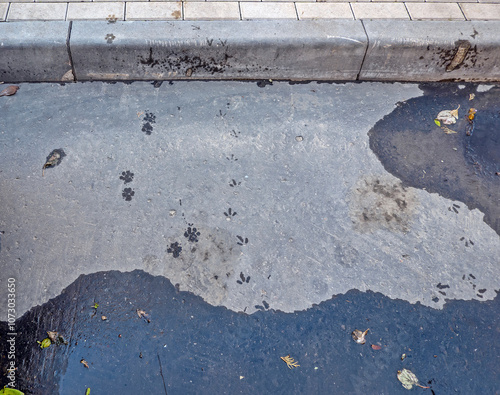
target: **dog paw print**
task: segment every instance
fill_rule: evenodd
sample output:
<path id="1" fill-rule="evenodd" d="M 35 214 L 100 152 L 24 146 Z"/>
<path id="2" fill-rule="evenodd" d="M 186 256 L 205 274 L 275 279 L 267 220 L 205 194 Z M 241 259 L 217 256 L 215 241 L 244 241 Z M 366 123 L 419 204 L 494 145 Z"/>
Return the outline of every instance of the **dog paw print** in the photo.
<path id="1" fill-rule="evenodd" d="M 236 236 L 238 239 L 240 241 L 236 243 L 241 246 L 248 244 L 248 238 L 244 238 L 238 235 Z"/>
<path id="2" fill-rule="evenodd" d="M 133 196 L 136 194 L 132 188 L 125 188 L 122 192 L 122 197 L 127 201 L 131 201 Z"/>
<path id="3" fill-rule="evenodd" d="M 236 180 L 232 179 L 229 184 L 230 187 L 233 187 L 241 185 L 241 182 L 237 182 Z"/>
<path id="4" fill-rule="evenodd" d="M 107 34 L 105 37 L 105 39 L 107 43 L 108 44 L 112 44 L 114 40 L 117 37 L 115 36 L 111 33 L 112 34 Z"/>
<path id="5" fill-rule="evenodd" d="M 141 130 L 147 135 L 151 135 L 151 134 L 153 130 L 153 124 L 156 123 L 156 117 L 153 113 L 146 111 L 145 115 L 143 119 L 144 122 L 143 126 Z"/>
<path id="6" fill-rule="evenodd" d="M 239 160 L 233 155 L 235 154 L 231 154 L 230 158 L 228 155 L 226 158 L 227 160 L 231 161 L 235 161 Z"/>
<path id="7" fill-rule="evenodd" d="M 452 211 L 456 213 L 457 214 L 459 213 L 458 209 L 462 208 L 457 204 L 453 204 L 452 207 L 448 207 L 448 211 L 452 212 Z"/>
<path id="8" fill-rule="evenodd" d="M 187 229 L 184 233 L 184 237 L 186 237 L 187 238 L 189 242 L 198 242 L 198 235 L 199 237 L 201 233 L 198 231 L 196 227 L 192 227 L 193 224 L 187 224 L 189 225 Z"/>
<path id="9" fill-rule="evenodd" d="M 249 283 L 250 279 L 250 276 L 245 277 L 245 276 L 241 271 L 240 273 L 240 280 L 237 280 L 236 282 L 241 285 L 244 283 Z"/>
<path id="10" fill-rule="evenodd" d="M 116 23 L 118 19 L 115 15 L 116 14 L 110 14 L 106 19 L 110 25 L 111 24 Z"/>
<path id="11" fill-rule="evenodd" d="M 237 212 L 231 210 L 233 209 L 229 208 L 228 208 L 227 212 L 224 212 L 224 216 L 225 215 L 227 220 L 230 220 L 233 216 L 237 215 Z"/>
<path id="12" fill-rule="evenodd" d="M 119 178 L 124 181 L 124 185 L 125 184 L 129 183 L 133 181 L 134 173 L 133 173 L 128 170 L 123 172 L 122 172 L 120 177 Z"/>
<path id="13" fill-rule="evenodd" d="M 238 138 L 241 132 L 236 132 L 234 129 L 230 131 L 230 135 L 233 137 Z"/>
<path id="14" fill-rule="evenodd" d="M 167 253 L 171 253 L 172 254 L 174 258 L 178 258 L 182 250 L 182 249 L 181 245 L 177 242 L 173 242 L 175 243 L 171 243 L 169 248 L 167 249 Z"/>

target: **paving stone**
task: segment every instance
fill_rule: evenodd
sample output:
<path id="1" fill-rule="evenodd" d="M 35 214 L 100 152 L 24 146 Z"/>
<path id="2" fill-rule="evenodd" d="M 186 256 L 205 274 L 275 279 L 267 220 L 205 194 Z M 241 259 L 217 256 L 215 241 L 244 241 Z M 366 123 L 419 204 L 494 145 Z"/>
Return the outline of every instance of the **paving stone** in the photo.
<path id="1" fill-rule="evenodd" d="M 297 19 L 297 15 L 294 3 L 260 2 L 241 2 L 240 4 L 242 19 L 246 20 L 255 19 Z"/>
<path id="2" fill-rule="evenodd" d="M 9 5 L 5 3 L 0 3 L 0 21 L 5 21 L 7 14 L 8 7 Z"/>
<path id="3" fill-rule="evenodd" d="M 184 20 L 240 20 L 240 12 L 238 3 L 233 1 L 234 2 L 189 2 L 184 4 Z"/>
<path id="4" fill-rule="evenodd" d="M 0 0 L 0 3 L 5 3 L 22 2 L 32 3 L 35 1 L 31 0 Z"/>
<path id="5" fill-rule="evenodd" d="M 341 3 L 296 3 L 296 6 L 299 19 L 315 19 L 330 18 L 335 19 L 339 18 L 346 19 L 354 19 L 352 11 L 350 5 L 346 2 Z"/>
<path id="6" fill-rule="evenodd" d="M 11 3 L 9 9 L 7 19 L 9 21 L 32 20 L 65 20 L 67 8 L 67 3 Z"/>
<path id="7" fill-rule="evenodd" d="M 405 3 L 409 13 L 412 20 L 465 20 L 464 16 L 457 3 Z"/>
<path id="8" fill-rule="evenodd" d="M 124 10 L 125 2 L 105 2 L 103 3 L 93 2 L 91 3 L 69 3 L 68 6 L 67 20 L 81 20 L 104 19 L 114 17 L 120 20 L 124 20 Z"/>
<path id="9" fill-rule="evenodd" d="M 182 2 L 139 2 L 126 2 L 126 20 L 171 20 L 182 19 Z"/>
<path id="10" fill-rule="evenodd" d="M 469 20 L 500 20 L 500 4 L 468 3 L 459 4 L 468 21 Z"/>
<path id="11" fill-rule="evenodd" d="M 407 11 L 403 3 L 351 3 L 354 15 L 356 19 L 410 19 Z"/>

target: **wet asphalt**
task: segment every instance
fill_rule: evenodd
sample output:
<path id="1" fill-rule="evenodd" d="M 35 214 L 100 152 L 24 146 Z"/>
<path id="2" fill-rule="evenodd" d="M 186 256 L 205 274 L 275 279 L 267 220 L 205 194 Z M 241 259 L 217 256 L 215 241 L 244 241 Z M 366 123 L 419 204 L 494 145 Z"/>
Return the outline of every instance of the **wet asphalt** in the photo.
<path id="1" fill-rule="evenodd" d="M 190 394 L 211 393 L 390 394 L 407 393 L 395 376 L 403 367 L 414 372 L 425 389 L 412 389 L 434 394 L 500 394 L 499 343 L 499 217 L 500 87 L 473 84 L 352 84 L 265 82 L 240 83 L 183 82 L 115 84 L 23 84 L 17 94 L 0 103 L 5 116 L 0 122 L 0 149 L 6 164 L 0 171 L 0 257 L 2 284 L 16 283 L 16 322 L 10 329 L 2 317 L 0 349 L 2 372 L 7 372 L 10 345 L 5 340 L 14 330 L 17 388 L 31 394 L 97 394 Z M 440 110 L 461 107 L 457 123 L 448 127 L 458 133 L 446 134 L 432 121 Z M 53 329 L 69 343 L 41 349 L 38 344 Z M 365 345 L 353 342 L 351 331 L 369 329 Z M 467 109 L 477 108 L 472 135 L 467 137 Z M 281 358 L 290 355 L 300 366 L 290 370 Z M 7 317 L 6 302 L 0 311 Z"/>

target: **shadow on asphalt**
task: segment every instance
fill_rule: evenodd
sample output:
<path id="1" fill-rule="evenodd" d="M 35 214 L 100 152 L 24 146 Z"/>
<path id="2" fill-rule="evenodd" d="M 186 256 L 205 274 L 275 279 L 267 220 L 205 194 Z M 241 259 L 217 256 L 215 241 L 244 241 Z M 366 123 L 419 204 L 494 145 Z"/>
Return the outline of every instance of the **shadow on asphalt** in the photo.
<path id="1" fill-rule="evenodd" d="M 378 293 L 350 291 L 301 312 L 285 313 L 268 309 L 268 305 L 259 306 L 260 311 L 251 315 L 233 312 L 223 307 L 213 307 L 189 292 L 181 292 L 164 277 L 155 277 L 137 270 L 129 273 L 114 271 L 81 276 L 60 295 L 41 306 L 35 307 L 16 321 L 17 335 L 18 388 L 28 394 L 84 394 L 89 387 L 92 394 L 237 394 L 407 394 L 396 378 L 397 371 L 406 368 L 415 373 L 422 384 L 430 386 L 428 394 L 493 394 L 500 390 L 499 354 L 500 298 L 485 302 L 451 300 L 440 310 L 398 300 L 392 300 Z M 70 344 L 40 349 L 38 344 L 50 330 L 59 332 Z M 350 336 L 353 329 L 368 329 L 367 344 L 356 344 Z M 301 366 L 291 370 L 280 358 L 289 354 Z M 1 341 L 2 367 L 6 366 L 6 342 Z M 136 309 L 145 311 L 150 322 L 138 316 Z M 88 369 L 80 362 L 82 358 L 89 363 Z M 371 344 L 382 346 L 380 350 L 373 350 Z M 2 332 L 7 328 L 2 322 Z M 2 376 L 2 386 L 7 382 Z"/>

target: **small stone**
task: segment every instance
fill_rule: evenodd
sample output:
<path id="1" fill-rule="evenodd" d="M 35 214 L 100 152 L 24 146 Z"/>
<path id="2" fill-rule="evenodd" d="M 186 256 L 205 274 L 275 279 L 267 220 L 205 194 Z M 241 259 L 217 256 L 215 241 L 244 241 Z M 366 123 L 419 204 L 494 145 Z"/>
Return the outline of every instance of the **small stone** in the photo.
<path id="1" fill-rule="evenodd" d="M 297 136 L 295 137 L 296 141 L 301 142 L 299 141 L 303 141 L 303 137 L 301 136 Z"/>

